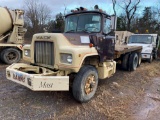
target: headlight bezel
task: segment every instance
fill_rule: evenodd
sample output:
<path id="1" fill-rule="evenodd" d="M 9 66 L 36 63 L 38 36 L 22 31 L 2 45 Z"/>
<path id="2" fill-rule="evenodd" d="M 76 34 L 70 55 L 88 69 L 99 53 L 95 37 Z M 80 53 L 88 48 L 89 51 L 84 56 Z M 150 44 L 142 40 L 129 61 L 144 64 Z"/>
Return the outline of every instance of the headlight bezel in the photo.
<path id="1" fill-rule="evenodd" d="M 27 57 L 31 57 L 31 53 L 30 49 L 24 49 L 24 56 Z"/>
<path id="2" fill-rule="evenodd" d="M 68 53 L 61 53 L 60 55 L 60 59 L 61 63 L 70 64 L 74 63 L 73 62 L 73 58 L 72 54 Z"/>

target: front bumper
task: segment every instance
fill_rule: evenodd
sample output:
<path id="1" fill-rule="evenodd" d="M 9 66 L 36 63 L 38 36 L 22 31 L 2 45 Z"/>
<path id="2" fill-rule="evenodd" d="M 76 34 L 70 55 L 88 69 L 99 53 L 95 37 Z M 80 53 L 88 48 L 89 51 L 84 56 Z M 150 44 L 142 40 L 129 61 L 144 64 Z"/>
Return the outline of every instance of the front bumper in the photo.
<path id="1" fill-rule="evenodd" d="M 44 73 L 38 74 L 30 74 L 26 72 L 20 71 L 20 69 L 26 69 L 33 70 L 38 69 L 41 67 L 20 63 L 15 63 L 17 64 L 13 64 L 6 68 L 6 75 L 7 79 L 22 85 L 34 91 L 68 91 L 69 89 L 69 76 L 49 76 Z M 48 70 L 45 68 L 44 68 L 44 69 Z"/>
<path id="2" fill-rule="evenodd" d="M 151 53 L 141 53 L 142 60 L 143 59 L 150 59 L 151 55 Z"/>

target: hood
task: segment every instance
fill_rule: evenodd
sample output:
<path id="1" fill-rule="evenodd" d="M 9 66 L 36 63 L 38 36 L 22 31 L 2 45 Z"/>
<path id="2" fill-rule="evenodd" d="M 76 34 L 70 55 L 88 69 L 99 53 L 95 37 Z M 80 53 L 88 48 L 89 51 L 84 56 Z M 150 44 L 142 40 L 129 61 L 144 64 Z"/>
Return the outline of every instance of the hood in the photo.
<path id="1" fill-rule="evenodd" d="M 76 33 L 78 34 L 74 33 L 75 34 L 71 33 L 38 33 L 40 34 L 35 34 L 33 37 L 33 41 L 31 42 L 38 41 L 45 41 L 43 40 L 47 41 L 51 41 L 55 40 L 53 41 L 57 40 L 57 42 L 61 41 L 62 42 L 71 43 L 73 45 L 80 45 L 78 46 L 88 45 L 90 42 L 90 35 L 81 33 Z"/>
<path id="2" fill-rule="evenodd" d="M 140 44 L 136 43 L 138 44 L 135 43 L 131 44 L 133 43 L 129 44 L 126 45 L 130 46 L 142 46 L 142 53 L 151 53 L 153 49 L 153 45 L 151 44 Z"/>
<path id="3" fill-rule="evenodd" d="M 139 43 L 141 44 L 137 43 L 131 43 L 126 45 L 131 46 L 142 46 L 142 48 L 148 47 L 152 47 L 152 44 L 143 44 Z"/>
<path id="4" fill-rule="evenodd" d="M 88 34 L 82 33 L 77 34 L 79 33 L 62 33 L 67 39 L 71 44 L 78 45 L 88 45 L 90 43 L 90 39 Z"/>

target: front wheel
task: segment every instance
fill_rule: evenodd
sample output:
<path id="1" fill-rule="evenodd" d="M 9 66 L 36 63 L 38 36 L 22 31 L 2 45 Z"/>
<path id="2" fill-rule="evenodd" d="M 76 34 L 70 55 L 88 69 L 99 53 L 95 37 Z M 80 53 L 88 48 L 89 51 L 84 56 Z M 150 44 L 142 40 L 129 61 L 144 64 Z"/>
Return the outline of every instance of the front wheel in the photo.
<path id="1" fill-rule="evenodd" d="M 97 89 L 98 83 L 98 73 L 96 69 L 92 66 L 86 65 L 88 66 L 83 66 L 77 74 L 73 82 L 73 86 L 72 91 L 74 98 L 78 101 L 82 103 L 84 102 L 88 102 L 91 98 L 92 99 L 95 94 L 95 93 Z"/>
<path id="2" fill-rule="evenodd" d="M 8 49 L 4 49 L 1 53 L 1 59 L 4 63 L 9 64 L 15 63 L 19 62 L 21 58 L 21 54 L 20 51 L 14 48 L 6 48 Z"/>
<path id="3" fill-rule="evenodd" d="M 156 51 L 153 57 L 156 61 L 158 57 L 158 56 Z"/>
<path id="4" fill-rule="evenodd" d="M 148 61 L 150 64 L 153 60 L 153 56 L 151 52 L 150 59 L 149 57 Z"/>

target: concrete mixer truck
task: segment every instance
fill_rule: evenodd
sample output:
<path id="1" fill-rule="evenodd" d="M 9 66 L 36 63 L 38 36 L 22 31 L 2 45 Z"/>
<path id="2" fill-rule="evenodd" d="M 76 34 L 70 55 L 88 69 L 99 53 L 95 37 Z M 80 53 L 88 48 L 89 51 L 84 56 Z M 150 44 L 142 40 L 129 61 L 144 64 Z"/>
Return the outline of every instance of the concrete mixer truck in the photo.
<path id="1" fill-rule="evenodd" d="M 0 7 L 0 57 L 1 61 L 7 64 L 10 64 L 15 63 L 20 61 L 22 54 L 22 49 L 23 45 L 22 44 L 24 40 L 24 35 L 26 31 L 26 29 L 24 27 L 24 22 L 23 18 L 24 12 L 25 11 L 17 9 L 13 10 L 10 10 L 6 8 Z"/>

